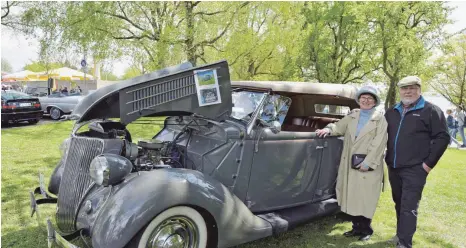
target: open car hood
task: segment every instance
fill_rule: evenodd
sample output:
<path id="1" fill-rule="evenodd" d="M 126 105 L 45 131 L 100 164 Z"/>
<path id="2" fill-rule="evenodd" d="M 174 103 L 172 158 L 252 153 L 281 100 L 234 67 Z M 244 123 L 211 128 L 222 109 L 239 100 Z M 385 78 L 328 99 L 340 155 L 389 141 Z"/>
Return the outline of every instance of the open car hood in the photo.
<path id="1" fill-rule="evenodd" d="M 98 89 L 85 97 L 78 103 L 70 117 L 78 123 L 95 119 L 120 118 L 120 123 L 127 124 L 143 116 L 160 116 L 196 114 L 215 120 L 221 120 L 230 115 L 232 107 L 231 85 L 228 65 L 225 60 L 215 63 L 198 67 L 192 67 L 191 63 L 185 63 L 119 82 Z M 206 81 L 209 85 L 199 89 L 199 96 L 208 93 L 209 99 L 218 99 L 215 104 L 200 106 L 206 100 L 199 101 L 197 88 L 195 72 L 215 70 L 218 84 L 218 90 L 211 89 L 203 90 L 208 87 L 213 88 L 210 81 Z M 210 76 L 202 80 L 212 80 Z"/>

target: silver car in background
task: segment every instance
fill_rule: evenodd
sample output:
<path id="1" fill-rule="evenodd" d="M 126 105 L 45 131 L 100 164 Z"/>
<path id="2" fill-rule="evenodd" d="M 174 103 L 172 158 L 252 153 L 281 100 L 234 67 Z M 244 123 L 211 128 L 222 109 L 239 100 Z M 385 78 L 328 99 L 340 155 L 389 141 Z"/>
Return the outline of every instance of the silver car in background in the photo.
<path id="1" fill-rule="evenodd" d="M 83 96 L 78 94 L 68 94 L 60 92 L 55 92 L 47 96 L 42 97 L 38 97 L 45 115 L 46 114 L 49 114 L 52 120 L 59 120 L 62 116 L 66 114 L 70 114 L 78 103 L 78 102 L 82 100 Z"/>

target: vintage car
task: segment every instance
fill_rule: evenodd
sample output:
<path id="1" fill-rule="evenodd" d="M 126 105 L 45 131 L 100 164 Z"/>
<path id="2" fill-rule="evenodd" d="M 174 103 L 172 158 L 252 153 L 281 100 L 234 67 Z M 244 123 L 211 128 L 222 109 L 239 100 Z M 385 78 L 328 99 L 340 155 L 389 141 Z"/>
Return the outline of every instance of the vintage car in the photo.
<path id="1" fill-rule="evenodd" d="M 43 114 L 41 110 L 41 104 L 38 98 L 32 97 L 24 93 L 18 91 L 10 90 L 1 90 L 1 103 L 2 107 L 1 116 L 1 120 L 2 124 L 7 124 L 11 122 L 19 122 L 26 121 L 32 124 L 37 124 L 41 118 Z"/>
<path id="2" fill-rule="evenodd" d="M 54 92 L 47 96 L 39 97 L 39 99 L 42 105 L 42 109 L 45 114 L 49 114 L 51 119 L 55 120 L 59 120 L 63 115 L 72 113 L 73 109 L 75 108 L 78 103 L 84 97 L 79 94 L 70 95 L 70 94 L 59 92 Z"/>
<path id="3" fill-rule="evenodd" d="M 229 247 L 280 233 L 318 217 L 332 214 L 339 210 L 335 197 L 335 184 L 342 146 L 341 137 L 317 138 L 314 131 L 340 119 L 349 111 L 357 106 L 354 100 L 356 89 L 347 85 L 283 82 L 231 82 L 227 61 L 219 62 L 194 68 L 188 63 L 166 69 L 107 86 L 97 90 L 80 101 L 70 117 L 76 120 L 72 133 L 62 146 L 64 154 L 52 175 L 47 189 L 40 175 L 40 186 L 30 193 L 33 214 L 41 203 L 57 203 L 56 225 L 47 220 L 50 245 L 56 243 L 63 247 L 72 247 L 82 241 L 88 246 L 105 248 L 134 247 Z M 133 141 L 126 125 L 146 116 L 166 116 L 163 129 L 144 140 Z M 216 88 L 219 102 L 203 106 L 198 99 L 202 87 Z M 198 71 L 215 71 L 215 85 L 200 86 L 196 77 Z M 43 199 L 36 199 L 37 194 L 43 194 Z"/>

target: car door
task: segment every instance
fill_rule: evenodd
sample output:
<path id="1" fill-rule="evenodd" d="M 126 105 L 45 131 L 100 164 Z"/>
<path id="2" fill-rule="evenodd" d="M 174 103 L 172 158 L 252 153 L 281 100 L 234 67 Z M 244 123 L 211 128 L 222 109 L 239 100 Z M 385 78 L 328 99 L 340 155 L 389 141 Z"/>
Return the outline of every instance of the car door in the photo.
<path id="1" fill-rule="evenodd" d="M 62 112 L 66 113 L 70 113 L 73 109 L 77 102 L 78 97 L 70 96 L 61 92 L 56 95 L 56 97 L 52 99 L 54 100 L 53 105 L 59 108 Z"/>
<path id="2" fill-rule="evenodd" d="M 253 160 L 250 179 L 247 196 L 247 203 L 251 210 L 255 212 L 269 211 L 303 204 L 313 200 L 318 181 L 319 169 L 322 153 L 322 139 L 314 139 L 315 133 L 279 132 L 272 127 L 258 126 L 255 130 L 255 141 Z M 261 123 L 269 123 L 270 119 L 277 120 L 282 123 L 290 104 L 283 105 L 276 114 L 270 114 L 268 110 L 277 105 L 275 99 L 265 105 L 261 118 Z"/>
<path id="3" fill-rule="evenodd" d="M 82 96 L 63 96 L 60 101 L 60 107 L 65 113 L 69 113 L 72 112 L 72 111 L 78 102 L 81 97 Z"/>
<path id="4" fill-rule="evenodd" d="M 39 97 L 39 102 L 40 100 L 42 110 L 46 113 L 49 106 L 53 106 L 55 103 L 59 93 L 58 92 L 54 92 L 50 94 L 50 95 L 42 97 Z"/>

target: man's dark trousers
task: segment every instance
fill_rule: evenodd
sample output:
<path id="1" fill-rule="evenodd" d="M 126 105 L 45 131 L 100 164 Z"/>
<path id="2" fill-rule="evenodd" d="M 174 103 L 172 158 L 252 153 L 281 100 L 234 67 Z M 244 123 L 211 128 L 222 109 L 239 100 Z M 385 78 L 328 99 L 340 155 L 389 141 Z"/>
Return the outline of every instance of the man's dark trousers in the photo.
<path id="1" fill-rule="evenodd" d="M 393 201 L 395 202 L 396 213 L 397 217 L 397 235 L 399 239 L 399 244 L 411 248 L 413 236 L 416 230 L 417 220 L 417 212 L 423 189 L 426 182 L 427 174 L 422 165 L 414 165 L 416 166 L 397 168 L 389 167 L 389 180 L 391 185 Z"/>

